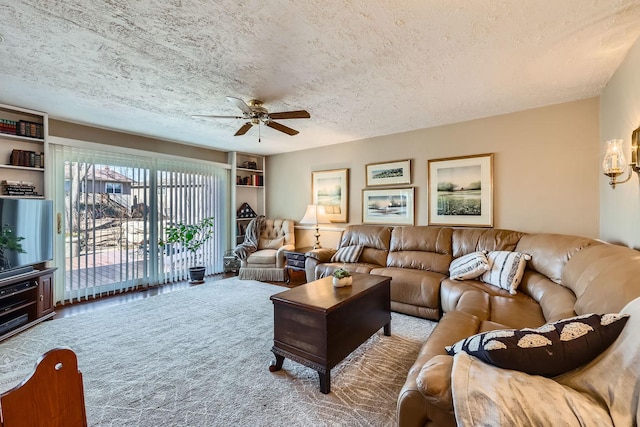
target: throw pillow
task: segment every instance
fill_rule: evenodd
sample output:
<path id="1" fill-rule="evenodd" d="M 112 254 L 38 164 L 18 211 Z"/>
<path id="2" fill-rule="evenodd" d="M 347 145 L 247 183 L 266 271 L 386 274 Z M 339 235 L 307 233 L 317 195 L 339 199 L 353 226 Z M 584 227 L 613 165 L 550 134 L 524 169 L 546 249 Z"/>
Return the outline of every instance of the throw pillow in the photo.
<path id="1" fill-rule="evenodd" d="M 451 278 L 455 280 L 468 280 L 477 278 L 487 271 L 489 268 L 489 263 L 485 251 L 478 251 L 467 254 L 455 259 L 451 262 L 449 270 Z"/>
<path id="2" fill-rule="evenodd" d="M 446 347 L 447 354 L 454 355 L 463 351 L 485 362 L 503 368 L 521 371 L 529 374 L 550 377 L 558 375 L 581 366 L 592 360 L 612 344 L 621 332 L 630 315 L 624 314 L 587 314 L 546 324 L 538 328 L 495 330 L 477 334 L 459 341 L 452 346 Z"/>
<path id="3" fill-rule="evenodd" d="M 365 246 L 359 245 L 354 245 L 352 246 L 347 246 L 339 248 L 335 254 L 331 257 L 331 262 L 335 262 L 354 263 L 358 261 L 361 254 Z"/>
<path id="4" fill-rule="evenodd" d="M 258 249 L 276 249 L 276 250 L 283 246 L 284 242 L 284 236 L 281 237 L 273 239 L 269 239 L 261 238 L 259 240 Z"/>
<path id="5" fill-rule="evenodd" d="M 531 259 L 530 255 L 521 252 L 499 251 L 490 251 L 487 256 L 489 264 L 489 270 L 483 273 L 481 277 L 481 281 L 503 289 L 507 290 L 512 294 L 516 294 L 516 289 L 522 278 L 527 261 Z"/>

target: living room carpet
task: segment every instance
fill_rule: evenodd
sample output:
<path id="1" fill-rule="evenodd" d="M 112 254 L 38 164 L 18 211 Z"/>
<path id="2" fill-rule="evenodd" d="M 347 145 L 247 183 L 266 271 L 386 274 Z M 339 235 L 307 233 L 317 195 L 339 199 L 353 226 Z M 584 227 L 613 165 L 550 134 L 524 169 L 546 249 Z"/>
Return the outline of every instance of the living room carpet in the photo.
<path id="1" fill-rule="evenodd" d="M 280 371 L 272 373 L 267 369 L 274 355 L 270 351 L 273 341 L 273 306 L 268 297 L 287 288 L 254 281 L 229 278 L 83 314 L 44 322 L 0 344 L 0 390 L 5 391 L 15 386 L 31 372 L 37 359 L 48 350 L 61 346 L 68 346 L 76 352 L 84 380 L 85 400 L 89 426 L 190 426 L 381 426 L 394 425 L 398 394 L 421 345 L 432 331 L 434 322 L 392 312 L 392 336 L 386 338 L 380 330 L 332 370 L 331 393 L 325 395 L 320 392 L 317 372 L 287 359 Z"/>

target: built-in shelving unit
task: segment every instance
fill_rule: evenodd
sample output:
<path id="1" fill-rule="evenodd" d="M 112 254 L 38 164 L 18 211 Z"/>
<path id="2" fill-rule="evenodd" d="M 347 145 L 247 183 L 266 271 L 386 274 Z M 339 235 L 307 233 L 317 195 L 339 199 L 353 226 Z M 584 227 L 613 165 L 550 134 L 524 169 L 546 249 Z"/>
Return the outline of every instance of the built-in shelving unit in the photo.
<path id="1" fill-rule="evenodd" d="M 33 198 L 45 198 L 45 157 L 47 153 L 48 115 L 44 113 L 3 104 L 0 105 L 0 197 Z"/>
<path id="2" fill-rule="evenodd" d="M 232 235 L 232 245 L 237 245 L 243 241 L 246 228 L 252 217 L 243 217 L 237 213 L 245 203 L 254 211 L 256 215 L 265 215 L 265 179 L 266 175 L 265 166 L 265 157 L 258 155 L 245 153 L 231 152 L 229 155 L 229 162 L 232 167 L 232 177 L 235 177 L 235 184 L 231 199 L 233 211 L 231 216 L 234 220 Z"/>

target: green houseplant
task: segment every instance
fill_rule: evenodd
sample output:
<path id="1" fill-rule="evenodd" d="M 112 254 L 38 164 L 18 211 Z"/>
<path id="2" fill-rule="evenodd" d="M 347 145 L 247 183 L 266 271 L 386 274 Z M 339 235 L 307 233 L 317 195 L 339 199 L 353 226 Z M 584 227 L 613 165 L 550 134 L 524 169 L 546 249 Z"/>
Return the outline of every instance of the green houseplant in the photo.
<path id="1" fill-rule="evenodd" d="M 191 258 L 193 262 L 197 262 L 197 253 L 209 239 L 213 236 L 215 223 L 213 217 L 207 217 L 195 224 L 190 224 L 180 223 L 173 225 L 169 225 L 165 228 L 166 238 L 166 243 L 173 244 L 178 244 L 185 250 L 191 253 Z M 204 283 L 205 267 L 194 265 L 189 268 L 190 283 Z"/>
<path id="2" fill-rule="evenodd" d="M 333 273 L 333 277 L 332 282 L 335 287 L 339 287 L 348 286 L 352 284 L 352 277 L 350 272 L 344 268 L 337 268 Z"/>

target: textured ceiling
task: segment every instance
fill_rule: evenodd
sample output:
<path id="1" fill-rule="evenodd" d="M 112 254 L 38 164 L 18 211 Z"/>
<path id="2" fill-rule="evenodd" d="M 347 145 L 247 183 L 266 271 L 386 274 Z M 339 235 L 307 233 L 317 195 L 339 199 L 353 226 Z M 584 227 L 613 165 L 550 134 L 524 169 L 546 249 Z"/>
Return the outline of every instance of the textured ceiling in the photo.
<path id="1" fill-rule="evenodd" d="M 640 0 L 359 0 L 346 2 L 342 0 L 136 0 L 0 0 L 0 33 L 6 38 L 0 45 L 0 102 L 46 111 L 50 117 L 220 149 L 272 154 L 355 140 L 516 111 L 598 95 L 640 34 Z M 232 136 L 244 122 L 235 120 L 204 121 L 191 118 L 192 114 L 236 115 L 240 112 L 224 96 L 263 100 L 270 111 L 307 109 L 312 119 L 280 121 L 301 133 L 292 137 L 262 126 L 262 143 L 255 126 L 243 137 Z"/>

